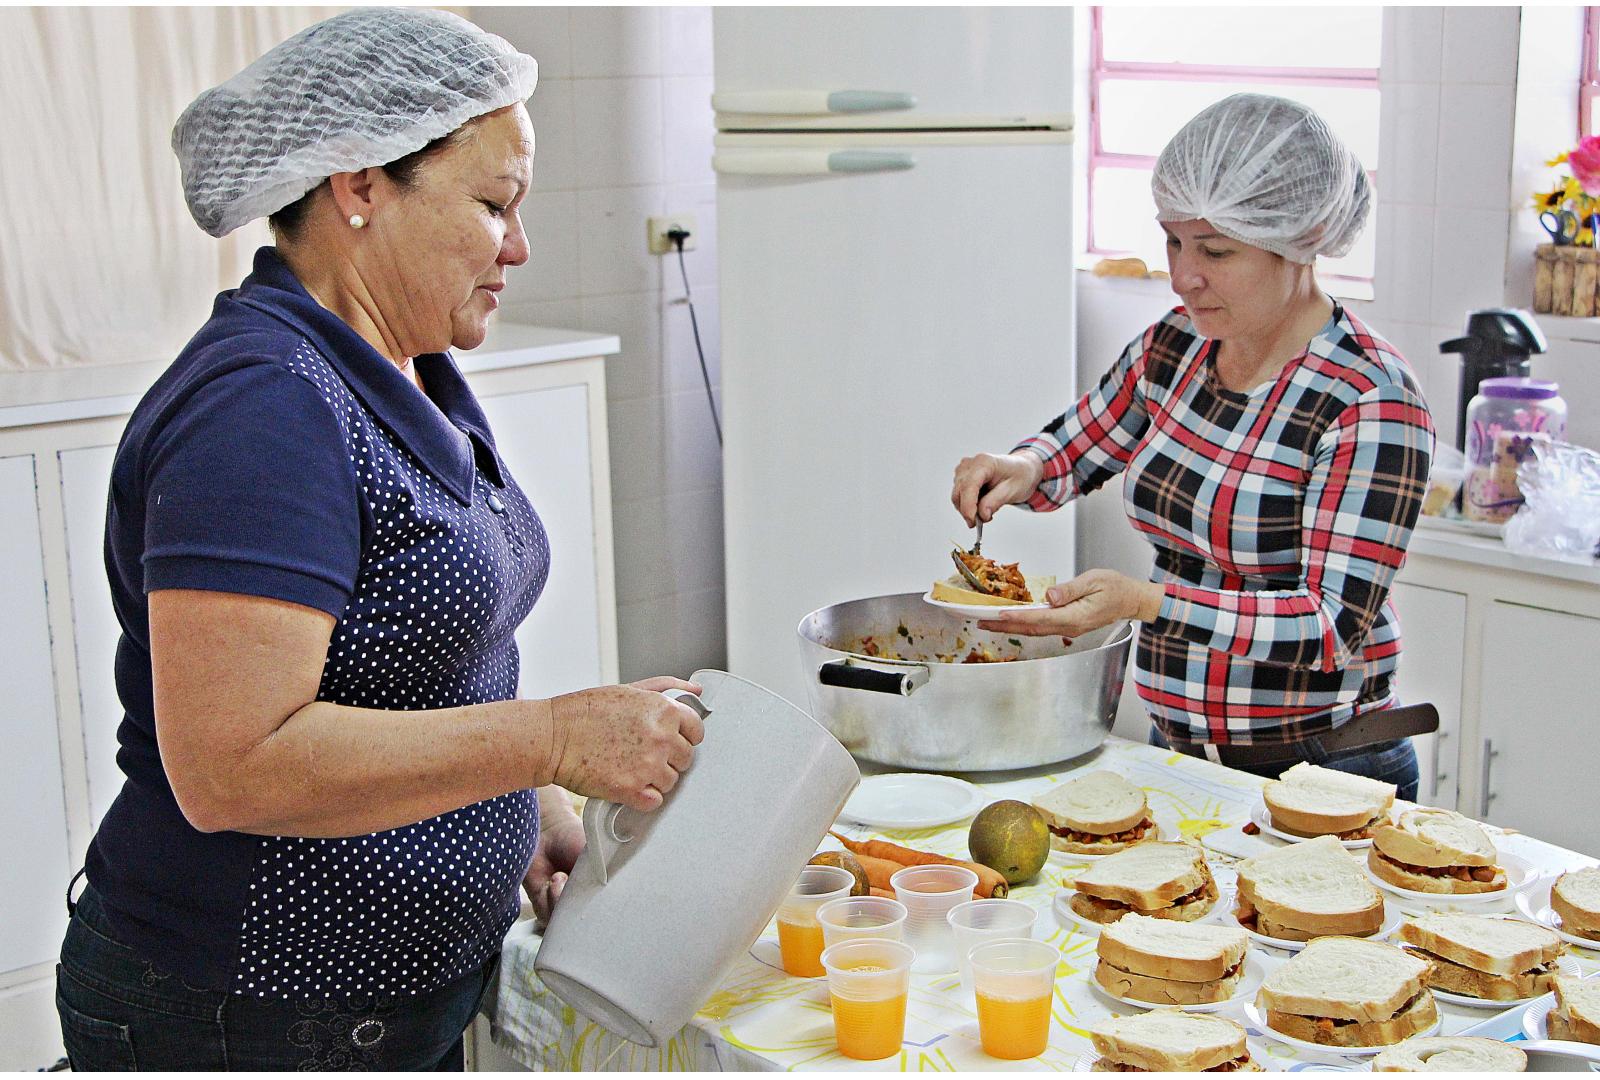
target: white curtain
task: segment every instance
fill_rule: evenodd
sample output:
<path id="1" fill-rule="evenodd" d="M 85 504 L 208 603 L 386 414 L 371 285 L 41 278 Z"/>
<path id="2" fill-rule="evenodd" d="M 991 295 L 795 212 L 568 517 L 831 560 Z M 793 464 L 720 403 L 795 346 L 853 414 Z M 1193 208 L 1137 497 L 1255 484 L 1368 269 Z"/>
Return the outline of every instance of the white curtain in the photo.
<path id="1" fill-rule="evenodd" d="M 247 7 L 225 8 L 0 8 L 0 369 L 18 370 L 170 359 L 204 322 L 215 294 L 240 282 L 256 247 L 270 241 L 261 221 L 218 241 L 196 227 L 183 202 L 177 161 L 170 148 L 170 131 L 180 111 L 202 90 L 229 77 L 282 39 L 342 8 Z"/>

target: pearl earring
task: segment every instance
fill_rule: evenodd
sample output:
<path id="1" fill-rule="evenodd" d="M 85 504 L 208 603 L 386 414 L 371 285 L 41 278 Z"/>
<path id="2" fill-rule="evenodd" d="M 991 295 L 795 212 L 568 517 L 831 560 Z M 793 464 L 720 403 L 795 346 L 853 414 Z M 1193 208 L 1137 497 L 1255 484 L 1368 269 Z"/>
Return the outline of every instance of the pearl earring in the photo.
<path id="1" fill-rule="evenodd" d="M 349 219 L 350 226 L 355 229 L 361 229 L 366 223 L 365 218 L 359 214 L 352 214 Z"/>

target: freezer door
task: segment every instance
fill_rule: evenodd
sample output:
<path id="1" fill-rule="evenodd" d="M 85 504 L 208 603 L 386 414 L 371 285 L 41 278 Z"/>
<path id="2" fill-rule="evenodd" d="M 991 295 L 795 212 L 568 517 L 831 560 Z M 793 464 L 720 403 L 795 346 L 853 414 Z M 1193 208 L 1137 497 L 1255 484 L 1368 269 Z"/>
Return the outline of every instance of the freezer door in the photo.
<path id="1" fill-rule="evenodd" d="M 718 214 L 725 444 L 724 481 L 729 662 L 732 670 L 804 705 L 808 699 L 795 626 L 810 611 L 848 599 L 929 589 L 934 579 L 951 573 L 950 543 L 972 539 L 950 502 L 952 471 L 961 457 L 981 451 L 1004 452 L 1069 406 L 1074 399 L 1071 146 L 1062 140 L 1029 144 L 934 143 L 838 141 L 832 149 L 910 155 L 912 167 L 877 172 L 725 173 L 719 176 Z M 1042 515 L 1008 507 L 985 530 L 984 553 L 1064 580 L 1073 574 L 1072 510 Z M 764 148 L 758 136 L 719 140 L 718 153 L 760 154 Z M 788 141 L 836 142 L 808 134 Z"/>
<path id="2" fill-rule="evenodd" d="M 1070 127 L 1072 108 L 1072 11 L 1069 7 L 989 8 L 716 7 L 713 16 L 717 126 L 724 130 L 907 128 Z"/>

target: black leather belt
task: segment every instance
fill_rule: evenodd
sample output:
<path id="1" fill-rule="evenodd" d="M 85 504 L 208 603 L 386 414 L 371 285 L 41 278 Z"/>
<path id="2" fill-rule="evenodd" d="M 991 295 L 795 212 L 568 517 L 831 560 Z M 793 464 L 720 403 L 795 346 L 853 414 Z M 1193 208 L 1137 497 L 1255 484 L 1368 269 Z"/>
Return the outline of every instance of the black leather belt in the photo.
<path id="1" fill-rule="evenodd" d="M 1424 704 L 1366 712 L 1324 733 L 1298 742 L 1267 745 L 1219 745 L 1211 747 L 1215 757 L 1206 750 L 1212 744 L 1171 742 L 1172 749 L 1190 756 L 1212 760 L 1227 766 L 1248 765 L 1257 766 L 1281 762 L 1285 764 L 1312 759 L 1319 753 L 1329 754 L 1437 731 L 1439 726 L 1438 711 L 1430 704 Z"/>

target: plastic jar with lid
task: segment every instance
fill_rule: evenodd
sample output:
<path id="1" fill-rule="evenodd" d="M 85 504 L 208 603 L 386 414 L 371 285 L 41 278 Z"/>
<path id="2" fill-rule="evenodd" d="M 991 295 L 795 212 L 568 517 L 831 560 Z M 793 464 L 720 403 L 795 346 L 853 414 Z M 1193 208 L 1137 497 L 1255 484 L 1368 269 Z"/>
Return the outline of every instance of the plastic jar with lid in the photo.
<path id="1" fill-rule="evenodd" d="M 1564 440 L 1568 408 L 1555 382 L 1522 377 L 1500 377 L 1483 380 L 1466 413 L 1466 453 L 1468 474 L 1462 503 L 1465 517 L 1477 521 L 1503 522 L 1512 517 L 1523 502 L 1517 480 L 1517 468 L 1532 455 L 1535 443 Z"/>

